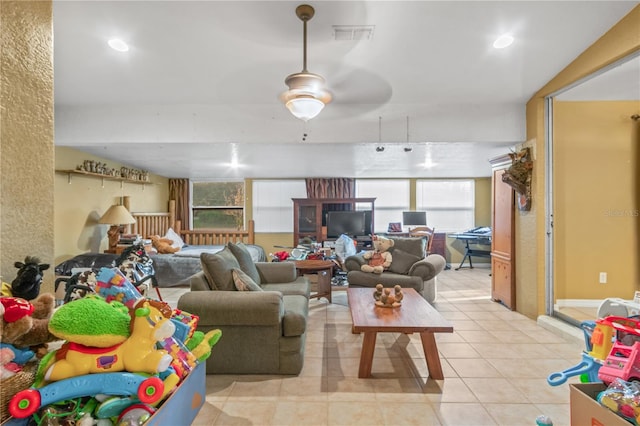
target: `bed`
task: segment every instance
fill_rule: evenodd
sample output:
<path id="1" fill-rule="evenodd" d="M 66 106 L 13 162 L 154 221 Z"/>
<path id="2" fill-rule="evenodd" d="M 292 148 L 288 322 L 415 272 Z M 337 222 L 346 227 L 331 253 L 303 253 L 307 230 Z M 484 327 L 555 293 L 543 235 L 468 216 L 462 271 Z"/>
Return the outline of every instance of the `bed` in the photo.
<path id="1" fill-rule="evenodd" d="M 254 261 L 266 261 L 266 255 L 262 247 L 255 245 L 254 222 L 248 220 L 248 227 L 244 230 L 222 229 L 212 229 L 182 230 L 180 221 L 175 219 L 175 201 L 171 200 L 169 204 L 169 211 L 157 213 L 132 212 L 132 216 L 136 219 L 136 223 L 131 226 L 131 233 L 141 235 L 143 239 L 147 239 L 154 235 L 164 236 L 170 227 L 181 237 L 185 244 L 179 251 L 173 254 L 151 254 L 154 264 L 155 273 L 159 288 L 189 284 L 189 277 L 201 270 L 200 257 L 201 252 L 215 253 L 221 251 L 228 242 L 245 244 L 251 254 Z M 85 268 L 98 269 L 105 266 L 110 266 L 118 256 L 117 254 L 97 253 L 86 253 L 74 257 L 57 265 L 55 269 L 56 276 L 71 276 L 73 268 Z"/>

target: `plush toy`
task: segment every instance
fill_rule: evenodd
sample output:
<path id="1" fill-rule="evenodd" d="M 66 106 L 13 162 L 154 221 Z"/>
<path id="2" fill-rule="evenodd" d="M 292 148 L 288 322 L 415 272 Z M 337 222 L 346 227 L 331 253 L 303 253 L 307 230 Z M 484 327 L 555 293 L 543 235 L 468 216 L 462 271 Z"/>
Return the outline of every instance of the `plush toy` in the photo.
<path id="1" fill-rule="evenodd" d="M 192 352 L 197 359 L 201 362 L 207 359 L 211 354 L 213 346 L 218 342 L 222 335 L 222 331 L 219 329 L 214 329 L 205 334 L 201 331 L 196 331 L 186 343 L 187 348 Z"/>
<path id="2" fill-rule="evenodd" d="M 24 348 L 38 350 L 42 347 L 46 353 L 46 343 L 59 339 L 48 331 L 48 325 L 55 306 L 55 295 L 48 293 L 44 293 L 29 302 L 24 299 L 15 297 L 0 297 L 0 341 L 2 345 L 10 345 L 17 349 Z"/>
<path id="3" fill-rule="evenodd" d="M 159 254 L 171 254 L 176 252 L 180 250 L 180 248 L 172 246 L 173 242 L 172 240 L 158 236 L 159 235 L 155 235 L 150 237 L 153 246 Z"/>
<path id="4" fill-rule="evenodd" d="M 11 349 L 4 347 L 0 347 L 0 379 L 5 379 L 13 376 L 21 370 L 21 367 L 15 362 L 13 362 L 15 358 L 15 353 Z"/>
<path id="5" fill-rule="evenodd" d="M 374 235 L 372 238 L 372 242 L 374 249 L 369 251 L 365 252 L 363 258 L 368 262 L 360 267 L 363 272 L 372 272 L 378 274 L 382 273 L 386 269 L 388 269 L 392 261 L 392 255 L 387 251 L 394 246 L 394 241 L 387 238 Z"/>
<path id="6" fill-rule="evenodd" d="M 176 326 L 169 320 L 171 312 L 161 301 L 141 300 L 132 310 L 117 302 L 108 303 L 98 296 L 89 296 L 61 306 L 53 315 L 50 322 L 50 328 L 53 334 L 68 341 L 60 349 L 47 355 L 40 364 L 37 375 L 44 374 L 44 381 L 55 381 L 91 373 L 126 371 L 135 373 L 140 372 L 153 374 L 167 370 L 173 359 L 165 350 L 155 348 L 157 343 L 173 335 Z"/>

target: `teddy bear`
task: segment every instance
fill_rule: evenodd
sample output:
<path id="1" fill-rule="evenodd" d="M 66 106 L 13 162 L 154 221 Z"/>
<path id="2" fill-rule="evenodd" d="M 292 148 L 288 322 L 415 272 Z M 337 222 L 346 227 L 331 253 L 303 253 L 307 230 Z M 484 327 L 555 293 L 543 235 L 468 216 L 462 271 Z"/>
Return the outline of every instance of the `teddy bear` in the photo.
<path id="1" fill-rule="evenodd" d="M 392 262 L 392 255 L 388 250 L 394 246 L 394 240 L 380 236 L 372 235 L 372 242 L 374 250 L 371 250 L 364 253 L 363 258 L 368 262 L 360 267 L 363 272 L 372 272 L 380 275 L 385 269 L 388 269 Z"/>
<path id="2" fill-rule="evenodd" d="M 24 363 L 35 355 L 44 355 L 47 351 L 47 343 L 60 340 L 49 332 L 48 325 L 55 306 L 55 296 L 50 293 L 44 293 L 30 301 L 15 297 L 0 297 L 0 348 L 10 348 L 15 354 L 14 362 Z"/>
<path id="3" fill-rule="evenodd" d="M 173 241 L 169 239 L 160 237 L 159 235 L 155 235 L 150 237 L 153 246 L 159 254 L 172 254 L 180 250 L 180 248 L 172 246 Z"/>

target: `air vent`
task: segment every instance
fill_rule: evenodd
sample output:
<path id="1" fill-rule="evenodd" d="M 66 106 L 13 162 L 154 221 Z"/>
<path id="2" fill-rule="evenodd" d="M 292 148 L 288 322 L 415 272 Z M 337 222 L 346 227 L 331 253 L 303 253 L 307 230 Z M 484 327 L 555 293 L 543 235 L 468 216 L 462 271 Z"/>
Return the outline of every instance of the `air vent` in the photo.
<path id="1" fill-rule="evenodd" d="M 333 31 L 333 35 L 334 39 L 338 41 L 359 40 L 371 40 L 373 36 L 373 32 L 375 27 L 374 25 L 332 25 Z"/>

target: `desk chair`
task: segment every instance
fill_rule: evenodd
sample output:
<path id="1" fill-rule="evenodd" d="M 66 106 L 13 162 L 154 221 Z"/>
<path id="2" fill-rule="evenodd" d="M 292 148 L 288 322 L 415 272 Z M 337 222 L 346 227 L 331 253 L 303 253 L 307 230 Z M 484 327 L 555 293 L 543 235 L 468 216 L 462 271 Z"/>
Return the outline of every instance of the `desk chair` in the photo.
<path id="1" fill-rule="evenodd" d="M 427 238 L 426 252 L 425 255 L 429 255 L 431 253 L 431 249 L 435 232 L 435 228 L 425 227 L 417 227 L 410 230 L 410 236 L 415 237 L 419 237 L 426 236 Z"/>

